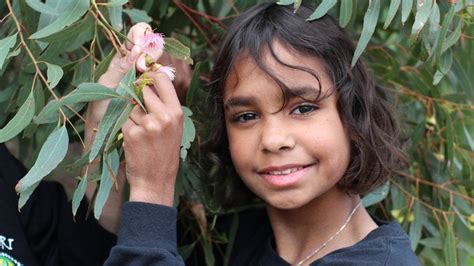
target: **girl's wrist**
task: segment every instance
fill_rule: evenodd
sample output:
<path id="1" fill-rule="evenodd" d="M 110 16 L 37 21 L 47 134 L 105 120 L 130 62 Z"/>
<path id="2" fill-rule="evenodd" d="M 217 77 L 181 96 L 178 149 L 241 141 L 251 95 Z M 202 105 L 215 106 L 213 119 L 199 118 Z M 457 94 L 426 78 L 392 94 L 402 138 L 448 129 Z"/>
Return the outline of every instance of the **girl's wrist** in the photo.
<path id="1" fill-rule="evenodd" d="M 130 192 L 129 201 L 134 202 L 143 202 L 155 204 L 168 206 L 172 207 L 174 200 L 174 185 L 165 187 L 164 185 L 160 185 L 156 186 L 149 185 L 145 187 L 138 187 L 131 185 L 130 188 Z"/>

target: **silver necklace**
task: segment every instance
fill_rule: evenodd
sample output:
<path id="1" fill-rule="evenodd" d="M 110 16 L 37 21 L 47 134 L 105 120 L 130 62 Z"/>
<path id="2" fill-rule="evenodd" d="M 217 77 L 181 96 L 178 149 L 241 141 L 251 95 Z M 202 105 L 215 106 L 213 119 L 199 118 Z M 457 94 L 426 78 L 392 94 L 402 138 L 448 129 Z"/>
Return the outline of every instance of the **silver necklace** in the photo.
<path id="1" fill-rule="evenodd" d="M 302 266 L 301 265 L 320 251 L 326 246 L 340 233 L 345 229 L 348 224 L 358 208 L 361 204 L 361 201 L 359 201 L 359 203 L 354 207 L 349 216 L 348 216 L 343 224 L 335 234 L 334 234 L 320 246 L 317 248 L 306 257 L 300 261 L 295 265 L 300 266 Z"/>

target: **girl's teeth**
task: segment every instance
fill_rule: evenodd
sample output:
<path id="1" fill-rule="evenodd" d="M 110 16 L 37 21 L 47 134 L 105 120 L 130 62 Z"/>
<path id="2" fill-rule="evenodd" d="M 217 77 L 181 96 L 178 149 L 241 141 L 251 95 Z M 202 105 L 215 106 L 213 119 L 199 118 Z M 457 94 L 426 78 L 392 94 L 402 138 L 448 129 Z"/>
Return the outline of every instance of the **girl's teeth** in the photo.
<path id="1" fill-rule="evenodd" d="M 292 169 L 287 169 L 283 171 L 274 171 L 268 172 L 272 175 L 286 175 L 292 173 L 293 173 L 299 170 L 299 168 L 290 168 Z"/>

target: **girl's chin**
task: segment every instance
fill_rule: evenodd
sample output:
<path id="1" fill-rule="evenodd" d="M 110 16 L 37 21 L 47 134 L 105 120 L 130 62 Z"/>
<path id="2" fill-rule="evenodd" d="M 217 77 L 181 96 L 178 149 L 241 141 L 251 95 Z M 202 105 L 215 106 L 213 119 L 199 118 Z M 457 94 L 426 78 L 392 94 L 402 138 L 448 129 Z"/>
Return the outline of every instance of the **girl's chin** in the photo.
<path id="1" fill-rule="evenodd" d="M 286 198 L 288 197 L 277 197 L 279 198 L 274 197 L 276 198 L 271 198 L 265 199 L 265 202 L 267 206 L 274 209 L 285 210 L 293 210 L 298 209 L 304 206 L 310 202 L 310 200 L 300 198 L 296 197 Z"/>

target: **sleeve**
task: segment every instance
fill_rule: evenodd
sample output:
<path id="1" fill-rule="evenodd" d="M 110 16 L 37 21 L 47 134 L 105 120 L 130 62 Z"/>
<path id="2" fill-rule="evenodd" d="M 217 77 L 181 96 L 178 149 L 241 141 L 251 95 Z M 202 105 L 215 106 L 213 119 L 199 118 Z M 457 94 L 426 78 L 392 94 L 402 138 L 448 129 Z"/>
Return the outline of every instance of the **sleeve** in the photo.
<path id="1" fill-rule="evenodd" d="M 123 207 L 121 227 L 118 238 L 118 242 L 116 246 L 112 248 L 109 258 L 106 260 L 105 265 L 127 265 L 131 266 L 146 265 L 164 265 L 168 266 L 175 265 L 184 265 L 183 259 L 180 256 L 177 249 L 177 233 L 176 229 L 177 209 L 160 205 L 138 202 L 126 202 Z"/>
<path id="2" fill-rule="evenodd" d="M 85 218 L 87 210 L 87 203 L 84 199 L 79 209 L 77 216 L 73 217 L 71 209 L 71 203 L 68 201 L 63 187 L 58 182 L 41 182 L 19 213 L 15 210 L 18 200 L 14 188 L 16 184 L 27 172 L 24 166 L 14 157 L 8 151 L 2 143 L 0 147 L 0 166 L 2 174 L 8 187 L 7 192 L 11 194 L 12 201 L 7 204 L 15 205 L 12 215 L 18 218 L 18 223 L 23 231 L 29 248 L 40 265 L 56 266 L 63 265 L 102 265 L 108 255 L 111 248 L 116 242 L 116 236 L 103 229 L 93 217 Z M 0 195 L 1 198 L 9 195 Z"/>

